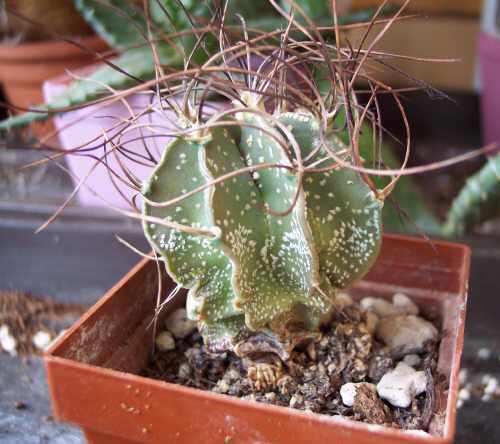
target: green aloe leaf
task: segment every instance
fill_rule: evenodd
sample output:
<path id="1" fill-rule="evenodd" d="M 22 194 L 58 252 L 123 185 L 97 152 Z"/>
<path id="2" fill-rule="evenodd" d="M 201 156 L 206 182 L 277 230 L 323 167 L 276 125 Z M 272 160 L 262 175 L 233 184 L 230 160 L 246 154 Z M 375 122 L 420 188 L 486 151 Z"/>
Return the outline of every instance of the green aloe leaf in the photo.
<path id="1" fill-rule="evenodd" d="M 108 0 L 104 2 L 96 0 L 74 0 L 75 7 L 77 8 L 85 19 L 92 27 L 96 33 L 108 43 L 110 47 L 121 50 L 137 45 L 144 45 L 147 27 L 143 12 L 139 6 L 133 2 L 120 0 Z"/>

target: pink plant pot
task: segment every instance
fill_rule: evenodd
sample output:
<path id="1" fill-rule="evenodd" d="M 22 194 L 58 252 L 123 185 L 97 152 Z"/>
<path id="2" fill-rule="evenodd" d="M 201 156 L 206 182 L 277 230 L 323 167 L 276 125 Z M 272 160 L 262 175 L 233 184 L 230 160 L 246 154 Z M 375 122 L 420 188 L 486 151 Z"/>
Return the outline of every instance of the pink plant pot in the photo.
<path id="1" fill-rule="evenodd" d="M 487 144 L 496 142 L 500 144 L 500 126 L 498 123 L 500 116 L 500 36 L 493 35 L 485 32 L 481 32 L 479 39 L 480 75 L 482 87 L 481 100 L 482 125 L 483 135 L 483 143 Z"/>
<path id="2" fill-rule="evenodd" d="M 128 168 L 141 182 L 147 179 L 153 167 L 153 162 L 144 160 L 149 156 L 147 150 L 158 160 L 166 144 L 172 137 L 174 113 L 170 111 L 149 113 L 136 119 L 133 127 L 129 127 L 121 136 L 121 144 L 126 150 L 126 154 L 120 154 L 118 159 L 111 151 L 112 145 L 106 143 L 105 132 L 108 139 L 112 138 L 120 131 L 116 126 L 120 120 L 130 119 L 131 114 L 122 100 L 103 106 L 95 105 L 62 114 L 54 118 L 54 125 L 59 132 L 58 137 L 61 148 L 68 151 L 66 159 L 75 186 L 84 179 L 84 184 L 80 187 L 76 197 L 81 206 L 104 207 L 112 206 L 127 209 L 131 209 L 130 200 L 137 192 L 115 177 L 111 178 L 108 169 L 115 171 L 124 178 L 123 167 Z M 62 76 L 44 83 L 43 90 L 45 100 L 47 104 L 63 91 L 69 80 L 69 76 Z M 123 99 L 136 115 L 150 105 L 152 95 L 136 94 Z M 228 106 L 224 104 L 207 103 L 207 112 Z M 98 163 L 97 158 L 101 158 L 102 162 Z M 69 152 L 78 148 L 78 152 Z"/>

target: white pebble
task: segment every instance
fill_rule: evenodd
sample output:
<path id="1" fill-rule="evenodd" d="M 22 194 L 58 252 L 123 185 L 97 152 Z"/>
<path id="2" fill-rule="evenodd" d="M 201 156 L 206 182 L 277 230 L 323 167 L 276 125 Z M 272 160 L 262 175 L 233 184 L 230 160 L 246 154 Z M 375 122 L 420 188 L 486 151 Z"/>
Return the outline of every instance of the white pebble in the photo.
<path id="1" fill-rule="evenodd" d="M 213 390 L 219 393 L 227 393 L 230 387 L 228 383 L 224 380 L 223 379 L 219 380 Z"/>
<path id="2" fill-rule="evenodd" d="M 389 302 L 383 299 L 379 298 L 369 297 L 365 297 L 359 302 L 362 308 L 367 311 L 371 311 L 378 315 L 378 316 L 382 318 L 384 317 L 391 316 L 399 314 L 398 310 Z"/>
<path id="3" fill-rule="evenodd" d="M 165 323 L 166 329 L 170 331 L 176 338 L 184 338 L 194 331 L 196 328 L 196 322 L 191 320 L 187 318 L 186 310 L 184 308 L 180 308 L 173 311 L 167 318 Z"/>
<path id="4" fill-rule="evenodd" d="M 353 300 L 349 294 L 344 292 L 338 292 L 335 296 L 334 303 L 335 307 L 339 310 L 341 310 L 347 306 L 354 304 Z"/>
<path id="5" fill-rule="evenodd" d="M 414 354 L 409 354 L 404 357 L 403 362 L 409 366 L 414 368 L 419 366 L 421 362 L 421 358 L 418 355 Z"/>
<path id="6" fill-rule="evenodd" d="M 51 344 L 51 336 L 48 332 L 44 331 L 39 331 L 33 335 L 32 340 L 33 345 L 38 349 L 43 351 L 44 350 Z"/>
<path id="7" fill-rule="evenodd" d="M 393 305 L 399 312 L 404 314 L 419 315 L 419 309 L 417 305 L 407 296 L 403 292 L 394 294 L 392 299 Z"/>
<path id="8" fill-rule="evenodd" d="M 407 354 L 422 352 L 425 343 L 430 340 L 436 340 L 438 336 L 438 332 L 435 326 L 429 322 L 417 316 L 411 315 L 399 315 L 383 318 L 378 322 L 376 334 L 378 338 L 391 349 L 391 353 L 396 357 L 401 357 Z"/>
<path id="9" fill-rule="evenodd" d="M 160 351 L 167 351 L 174 350 L 175 348 L 175 341 L 172 335 L 169 331 L 164 331 L 157 335 L 157 336 L 155 340 L 156 345 Z"/>
<path id="10" fill-rule="evenodd" d="M 0 348 L 1 348 L 12 356 L 17 356 L 17 342 L 13 336 L 10 333 L 9 327 L 6 325 L 2 325 L 0 328 Z"/>
<path id="11" fill-rule="evenodd" d="M 470 399 L 471 398 L 471 394 L 469 389 L 467 388 L 463 388 L 459 390 L 458 395 L 458 399 L 462 401 L 466 401 Z"/>
<path id="12" fill-rule="evenodd" d="M 404 363 L 400 362 L 395 369 L 385 374 L 377 385 L 377 391 L 380 397 L 395 406 L 405 408 L 409 407 L 414 397 L 425 391 L 427 384 L 425 373 L 422 371 L 416 371 L 411 367 Z"/>
<path id="13" fill-rule="evenodd" d="M 492 375 L 486 374 L 481 378 L 481 380 L 482 384 L 487 385 L 492 377 L 490 376 Z"/>
<path id="14" fill-rule="evenodd" d="M 191 376 L 191 369 L 188 363 L 183 363 L 179 366 L 178 371 L 178 373 L 177 374 L 179 378 L 184 379 L 189 379 Z"/>
<path id="15" fill-rule="evenodd" d="M 340 389 L 340 393 L 342 400 L 343 404 L 350 407 L 353 406 L 356 394 L 358 387 L 363 385 L 367 387 L 371 390 L 376 391 L 376 385 L 369 383 L 361 382 L 359 383 L 346 383 L 342 385 Z"/>
<path id="16" fill-rule="evenodd" d="M 486 360 L 490 359 L 491 355 L 491 350 L 487 348 L 483 347 L 484 348 L 480 348 L 477 353 L 477 357 L 482 360 Z"/>
<path id="17" fill-rule="evenodd" d="M 487 383 L 484 389 L 484 393 L 488 395 L 492 395 L 495 394 L 498 388 L 498 380 L 495 378 L 491 377 Z"/>
<path id="18" fill-rule="evenodd" d="M 467 382 L 468 376 L 468 370 L 465 368 L 464 368 L 460 370 L 459 375 L 459 383 L 462 387 Z"/>

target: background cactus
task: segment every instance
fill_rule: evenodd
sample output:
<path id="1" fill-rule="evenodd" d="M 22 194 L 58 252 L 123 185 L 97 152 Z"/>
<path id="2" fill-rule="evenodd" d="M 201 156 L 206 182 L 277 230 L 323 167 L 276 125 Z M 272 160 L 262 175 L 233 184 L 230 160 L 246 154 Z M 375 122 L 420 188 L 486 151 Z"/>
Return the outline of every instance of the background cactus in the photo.
<path id="1" fill-rule="evenodd" d="M 446 223 L 443 227 L 443 234 L 448 236 L 453 235 L 461 235 L 483 222 L 500 216 L 500 153 L 495 156 L 490 158 L 483 168 L 468 179 L 465 185 L 453 202 L 447 217 Z"/>
<path id="2" fill-rule="evenodd" d="M 285 359 L 293 346 L 305 336 L 314 333 L 331 312 L 336 290 L 350 285 L 368 270 L 378 254 L 381 238 L 381 214 L 383 202 L 355 170 L 340 167 L 329 171 L 297 173 L 297 155 L 305 159 L 320 144 L 320 121 L 311 112 L 299 110 L 269 114 L 254 96 L 245 111 L 237 113 L 238 131 L 230 130 L 234 126 L 200 127 L 192 124 L 197 131 L 178 137 L 167 146 L 160 161 L 142 190 L 145 198 L 144 214 L 189 227 L 211 229 L 215 236 L 204 237 L 146 221 L 144 230 L 153 247 L 164 258 L 167 270 L 177 283 L 189 289 L 187 305 L 188 315 L 199 322 L 200 329 L 210 349 L 243 351 L 241 345 L 258 332 L 268 337 L 267 345 Z M 172 205 L 161 204 L 234 171 L 266 164 L 279 164 L 285 167 L 246 171 Z M 327 134 L 328 146 L 350 163 L 350 149 L 336 136 L 331 120 Z M 312 162 L 327 155 L 322 147 L 312 158 Z M 293 143 L 298 144 L 299 151 L 294 154 Z"/>

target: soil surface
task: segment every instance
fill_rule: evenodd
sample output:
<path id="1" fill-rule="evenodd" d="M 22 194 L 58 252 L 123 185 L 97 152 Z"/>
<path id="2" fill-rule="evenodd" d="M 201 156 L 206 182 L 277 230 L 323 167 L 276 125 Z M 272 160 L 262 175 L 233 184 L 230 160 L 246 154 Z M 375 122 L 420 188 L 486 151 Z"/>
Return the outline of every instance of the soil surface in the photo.
<path id="1" fill-rule="evenodd" d="M 340 415 L 345 418 L 402 429 L 427 430 L 435 411 L 434 400 L 434 381 L 438 381 L 436 370 L 438 341 L 427 342 L 420 356 L 420 362 L 413 367 L 426 373 L 428 389 L 413 399 L 409 408 L 397 408 L 379 398 L 375 392 L 362 385 L 357 391 L 351 407 L 344 405 L 339 389 L 346 383 L 368 382 L 376 385 L 384 375 L 395 367 L 400 359 L 392 356 L 388 349 L 376 339 L 366 313 L 355 303 L 337 312 L 330 325 L 323 328 L 321 339 L 294 351 L 290 360 L 284 363 L 277 358 L 268 356 L 264 359 L 251 361 L 246 358 L 241 359 L 232 353 L 212 354 L 206 349 L 197 330 L 183 339 L 176 339 L 174 351 L 156 351 L 148 367 L 141 372 L 144 376 L 255 401 L 330 415 Z"/>
<path id="2" fill-rule="evenodd" d="M 43 349 L 36 346 L 33 339 L 37 333 L 44 332 L 53 340 L 64 329 L 70 325 L 84 312 L 84 305 L 58 302 L 50 298 L 37 298 L 27 293 L 16 291 L 0 291 L 0 326 L 7 330 L 9 336 L 15 341 L 15 346 L 12 350 L 13 354 L 17 354 L 23 356 L 42 353 Z"/>

